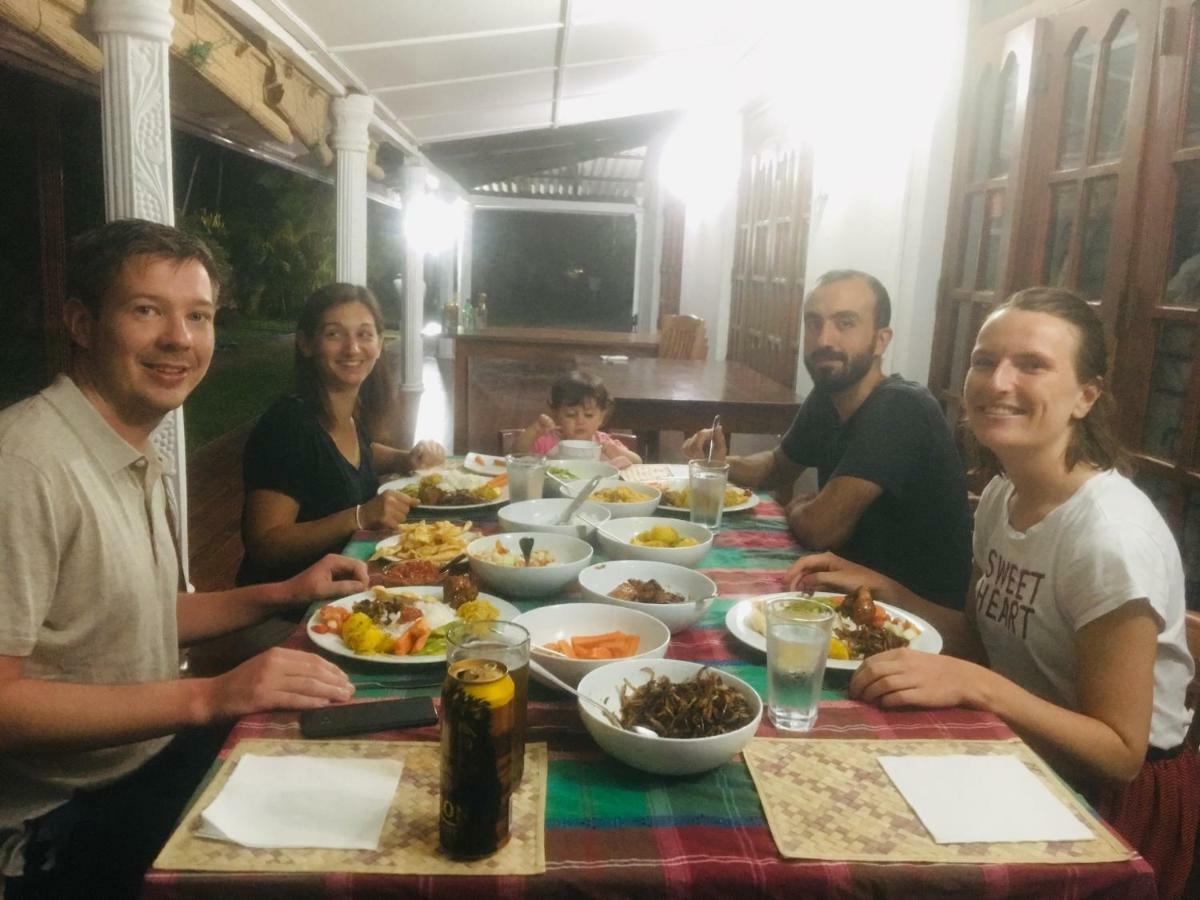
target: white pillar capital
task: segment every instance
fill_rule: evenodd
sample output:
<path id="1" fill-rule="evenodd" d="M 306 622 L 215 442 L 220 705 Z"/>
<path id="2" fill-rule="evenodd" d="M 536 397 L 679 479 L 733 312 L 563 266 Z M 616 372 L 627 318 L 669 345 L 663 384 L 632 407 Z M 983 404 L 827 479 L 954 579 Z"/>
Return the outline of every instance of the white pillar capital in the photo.
<path id="1" fill-rule="evenodd" d="M 169 44 L 174 23 L 170 0 L 93 0 L 91 7 L 92 24 L 98 34 L 124 34 Z"/>
<path id="2" fill-rule="evenodd" d="M 332 99 L 331 110 L 334 122 L 331 137 L 331 144 L 335 150 L 366 153 L 369 148 L 369 127 L 374 115 L 375 101 L 371 96 L 359 94 L 352 94 Z"/>

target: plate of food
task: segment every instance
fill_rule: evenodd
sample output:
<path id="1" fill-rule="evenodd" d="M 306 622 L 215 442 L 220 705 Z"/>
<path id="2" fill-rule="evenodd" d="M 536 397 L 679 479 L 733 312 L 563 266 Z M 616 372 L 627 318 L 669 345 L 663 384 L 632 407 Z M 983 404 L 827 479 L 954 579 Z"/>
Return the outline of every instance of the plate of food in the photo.
<path id="1" fill-rule="evenodd" d="M 439 469 L 389 481 L 379 487 L 379 492 L 398 490 L 420 501 L 417 512 L 459 510 L 487 507 L 507 502 L 509 498 L 506 474 L 490 478 L 483 475 L 451 469 Z"/>
<path id="2" fill-rule="evenodd" d="M 865 587 L 848 594 L 814 593 L 813 598 L 827 603 L 837 610 L 827 667 L 831 669 L 853 670 L 858 668 L 864 658 L 878 652 L 903 647 L 930 653 L 940 653 L 943 643 L 941 636 L 927 621 L 909 612 L 873 599 Z M 743 643 L 762 652 L 766 652 L 765 621 L 765 605 L 769 600 L 800 596 L 796 594 L 777 594 L 740 601 L 732 606 L 726 616 L 726 628 Z"/>
<path id="3" fill-rule="evenodd" d="M 453 608 L 443 601 L 442 586 L 416 586 L 390 589 L 378 587 L 333 601 L 320 607 L 307 623 L 308 637 L 319 647 L 336 655 L 394 665 L 413 665 L 445 662 L 446 657 L 446 629 L 456 621 L 512 620 L 520 613 L 516 607 L 490 594 L 480 593 L 473 599 Z"/>
<path id="4" fill-rule="evenodd" d="M 487 476 L 495 476 L 507 473 L 507 466 L 505 457 L 473 452 L 467 454 L 462 465 L 466 471 Z"/>
<path id="5" fill-rule="evenodd" d="M 397 533 L 378 542 L 369 561 L 384 560 L 392 563 L 417 560 L 427 561 L 439 566 L 448 562 L 465 551 L 468 544 L 480 535 L 472 529 L 473 522 L 444 520 L 432 521 L 402 522 L 397 528 Z"/>
<path id="6" fill-rule="evenodd" d="M 651 483 L 651 486 L 658 487 L 662 492 L 662 498 L 659 509 L 668 511 L 686 513 L 690 511 L 690 490 L 687 479 L 674 479 L 668 482 L 659 484 Z M 759 498 L 752 490 L 734 485 L 728 485 L 725 490 L 723 513 L 734 513 L 753 509 L 759 504 Z"/>

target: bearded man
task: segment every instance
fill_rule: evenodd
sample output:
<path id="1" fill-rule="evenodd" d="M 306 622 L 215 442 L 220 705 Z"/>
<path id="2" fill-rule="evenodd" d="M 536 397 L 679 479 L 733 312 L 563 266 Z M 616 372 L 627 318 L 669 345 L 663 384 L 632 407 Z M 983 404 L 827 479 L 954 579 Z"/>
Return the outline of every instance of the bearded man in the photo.
<path id="1" fill-rule="evenodd" d="M 730 482 L 745 486 L 789 488 L 808 466 L 817 468 L 819 492 L 814 495 L 793 497 L 785 506 L 789 527 L 804 546 L 812 551 L 836 550 L 839 555 L 883 573 L 928 599 L 960 609 L 970 575 L 970 517 L 964 471 L 949 427 L 933 395 L 922 385 L 882 372 L 882 358 L 891 340 L 889 294 L 874 276 L 855 270 L 835 270 L 822 275 L 804 302 L 804 362 L 815 386 L 776 449 L 746 456 L 728 455 L 723 432 L 704 428 L 682 446 L 689 459 L 701 457 L 711 439 L 714 457 L 728 461 Z"/>

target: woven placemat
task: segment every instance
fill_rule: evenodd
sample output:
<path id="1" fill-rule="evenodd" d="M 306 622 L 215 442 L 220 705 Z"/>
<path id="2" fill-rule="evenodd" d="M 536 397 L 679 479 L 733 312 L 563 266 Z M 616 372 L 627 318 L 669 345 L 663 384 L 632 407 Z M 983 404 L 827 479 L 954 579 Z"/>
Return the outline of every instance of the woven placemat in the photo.
<path id="1" fill-rule="evenodd" d="M 512 802 L 509 844 L 489 858 L 467 862 L 451 861 L 438 850 L 438 809 L 440 786 L 440 753 L 438 744 L 430 742 L 261 740 L 244 740 L 239 743 L 162 850 L 154 865 L 156 869 L 183 871 L 244 871 L 279 873 L 332 872 L 486 876 L 539 874 L 545 871 L 544 825 L 548 756 L 545 743 L 527 745 L 523 783 Z M 221 790 L 239 758 L 247 753 L 265 756 L 302 755 L 329 757 L 383 758 L 402 760 L 405 766 L 377 850 L 256 849 L 196 835 L 199 817 Z"/>
<path id="2" fill-rule="evenodd" d="M 756 739 L 743 751 L 780 855 L 790 858 L 883 862 L 985 863 L 1090 863 L 1127 860 L 1134 855 L 1097 819 L 1021 740 L 892 740 L 762 739 Z M 879 764 L 879 756 L 950 755 L 1008 755 L 1017 757 L 1093 832 L 1095 841 L 937 844 Z"/>

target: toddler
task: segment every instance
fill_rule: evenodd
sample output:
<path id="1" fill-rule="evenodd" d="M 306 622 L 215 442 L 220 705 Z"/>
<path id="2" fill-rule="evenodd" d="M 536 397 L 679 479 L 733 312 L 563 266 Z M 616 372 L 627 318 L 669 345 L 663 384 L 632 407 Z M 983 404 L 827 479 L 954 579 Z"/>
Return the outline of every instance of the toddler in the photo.
<path id="1" fill-rule="evenodd" d="M 513 452 L 552 455 L 560 440 L 574 440 L 593 441 L 600 444 L 602 457 L 619 469 L 642 462 L 638 455 L 618 440 L 599 430 L 613 412 L 614 404 L 601 380 L 590 373 L 576 370 L 558 379 L 552 387 L 549 403 L 550 415 L 542 414 L 515 438 Z"/>

